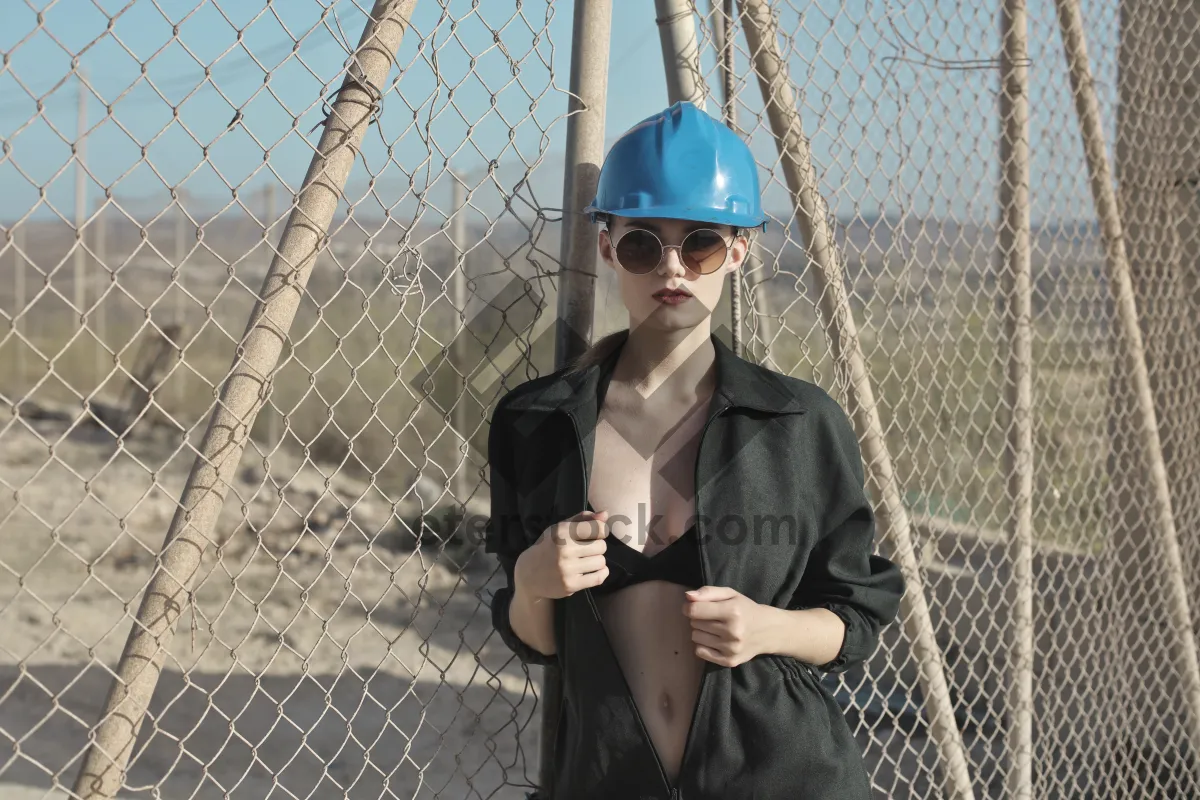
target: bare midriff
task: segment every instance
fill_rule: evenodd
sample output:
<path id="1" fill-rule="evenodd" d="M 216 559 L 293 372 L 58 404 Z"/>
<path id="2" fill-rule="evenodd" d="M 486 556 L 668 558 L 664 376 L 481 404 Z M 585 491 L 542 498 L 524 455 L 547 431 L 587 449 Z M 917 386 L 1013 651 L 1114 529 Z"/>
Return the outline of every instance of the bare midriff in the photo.
<path id="1" fill-rule="evenodd" d="M 596 510 L 609 512 L 609 537 L 618 536 L 632 548 L 651 558 L 681 535 L 695 522 L 694 471 L 707 402 L 657 407 L 658 396 L 644 402 L 614 385 L 609 391 L 597 428 L 589 500 Z M 679 773 L 705 664 L 695 653 L 690 620 L 684 613 L 686 586 L 661 580 L 646 580 L 596 598 L 607 635 L 653 746 L 671 783 Z"/>
<path id="2" fill-rule="evenodd" d="M 654 579 L 631 586 L 597 599 L 604 625 L 650 738 L 670 780 L 674 781 L 678 774 L 697 696 L 704 662 L 695 655 L 689 620 L 682 613 L 687 587 Z"/>

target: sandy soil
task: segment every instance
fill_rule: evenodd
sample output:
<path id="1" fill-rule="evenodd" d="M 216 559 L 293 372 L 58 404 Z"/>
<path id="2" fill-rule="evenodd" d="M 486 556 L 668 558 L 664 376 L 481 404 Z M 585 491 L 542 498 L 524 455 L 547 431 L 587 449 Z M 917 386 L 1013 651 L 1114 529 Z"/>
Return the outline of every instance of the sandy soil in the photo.
<path id="1" fill-rule="evenodd" d="M 536 777 L 538 716 L 532 684 L 490 626 L 486 600 L 501 578 L 485 554 L 404 548 L 400 522 L 413 503 L 393 507 L 377 488 L 338 477 L 328 483 L 316 466 L 286 454 L 272 457 L 268 470 L 249 452 L 217 528 L 223 547 L 209 549 L 208 572 L 182 618 L 138 744 L 124 796 L 178 798 L 474 797 L 519 798 Z M 193 458 L 188 446 L 163 434 L 140 431 L 119 443 L 96 426 L 55 419 L 32 421 L 2 411 L 0 434 L 0 798 L 60 797 L 72 783 L 144 588 Z"/>

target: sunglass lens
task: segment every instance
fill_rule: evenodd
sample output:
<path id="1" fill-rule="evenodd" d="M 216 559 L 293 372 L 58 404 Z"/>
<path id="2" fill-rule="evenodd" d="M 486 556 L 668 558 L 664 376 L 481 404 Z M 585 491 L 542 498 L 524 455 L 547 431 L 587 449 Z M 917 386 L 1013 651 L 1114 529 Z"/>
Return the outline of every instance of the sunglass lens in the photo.
<path id="1" fill-rule="evenodd" d="M 681 250 L 681 257 L 684 263 L 689 269 L 702 274 L 708 274 L 720 268 L 729 252 L 725 241 L 717 232 L 706 229 L 692 231 L 684 240 Z"/>
<path id="2" fill-rule="evenodd" d="M 661 242 L 649 231 L 634 229 L 622 236 L 617 245 L 616 252 L 619 263 L 628 271 L 641 274 L 649 272 L 656 268 L 661 260 L 662 255 Z"/>

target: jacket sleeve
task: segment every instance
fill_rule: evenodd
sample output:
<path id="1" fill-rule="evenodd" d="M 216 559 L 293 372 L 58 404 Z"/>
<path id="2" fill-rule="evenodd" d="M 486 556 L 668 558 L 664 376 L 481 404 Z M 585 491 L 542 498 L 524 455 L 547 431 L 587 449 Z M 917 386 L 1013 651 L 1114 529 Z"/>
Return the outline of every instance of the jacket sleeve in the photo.
<path id="1" fill-rule="evenodd" d="M 821 517 L 824 531 L 809 556 L 806 568 L 790 608 L 825 608 L 836 614 L 846 624 L 842 646 L 833 660 L 815 667 L 825 673 L 840 673 L 868 659 L 876 649 L 882 628 L 896 618 L 905 586 L 903 576 L 897 564 L 874 553 L 875 515 L 865 489 L 865 478 L 857 436 L 845 412 L 830 398 L 833 408 L 825 417 L 822 440 L 826 443 L 820 463 L 815 468 L 823 472 L 828 480 L 821 482 L 825 495 Z"/>
<path id="2" fill-rule="evenodd" d="M 547 655 L 535 649 L 521 639 L 512 628 L 509 612 L 515 584 L 514 571 L 517 558 L 531 543 L 518 512 L 513 457 L 505 422 L 501 415 L 502 401 L 497 406 L 489 431 L 488 451 L 491 491 L 490 516 L 485 528 L 484 550 L 497 556 L 506 578 L 506 585 L 496 590 L 491 601 L 492 624 L 504 642 L 523 663 L 540 665 L 556 665 L 558 661 L 556 654 Z"/>

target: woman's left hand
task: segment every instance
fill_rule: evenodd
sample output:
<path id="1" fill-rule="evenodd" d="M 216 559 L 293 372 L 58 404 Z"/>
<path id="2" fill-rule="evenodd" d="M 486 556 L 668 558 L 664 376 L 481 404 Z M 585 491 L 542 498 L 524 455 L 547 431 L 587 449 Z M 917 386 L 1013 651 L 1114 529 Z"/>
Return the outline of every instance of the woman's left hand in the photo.
<path id="1" fill-rule="evenodd" d="M 684 613 L 691 620 L 692 636 L 697 657 L 727 667 L 738 666 L 761 653 L 760 636 L 763 606 L 729 587 L 704 586 L 687 592 Z"/>

